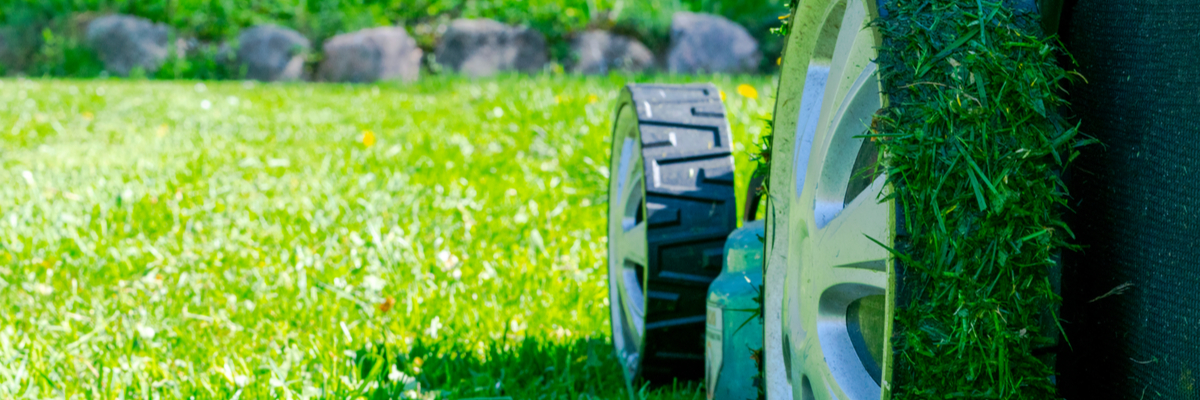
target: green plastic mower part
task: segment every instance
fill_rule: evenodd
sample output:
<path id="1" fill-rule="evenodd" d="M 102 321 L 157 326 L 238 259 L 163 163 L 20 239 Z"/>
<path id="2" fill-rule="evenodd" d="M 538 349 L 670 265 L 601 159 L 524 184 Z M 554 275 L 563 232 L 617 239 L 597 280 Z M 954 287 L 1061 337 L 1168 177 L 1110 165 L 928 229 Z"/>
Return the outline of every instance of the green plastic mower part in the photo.
<path id="1" fill-rule="evenodd" d="M 735 400 L 758 399 L 762 383 L 759 366 L 763 342 L 763 327 L 760 309 L 761 304 L 764 222 L 760 220 L 746 223 L 732 233 L 725 243 L 725 263 L 721 274 L 713 281 L 708 290 L 706 328 L 706 365 L 705 384 L 708 399 Z"/>

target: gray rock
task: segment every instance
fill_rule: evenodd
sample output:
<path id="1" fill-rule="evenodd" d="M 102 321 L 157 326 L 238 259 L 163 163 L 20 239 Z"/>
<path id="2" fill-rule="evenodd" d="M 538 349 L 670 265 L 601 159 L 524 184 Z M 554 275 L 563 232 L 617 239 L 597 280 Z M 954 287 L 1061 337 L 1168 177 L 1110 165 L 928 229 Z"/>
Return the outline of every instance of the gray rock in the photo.
<path id="1" fill-rule="evenodd" d="M 183 59 L 200 54 L 206 44 L 202 43 L 195 38 L 176 38 L 174 45 L 174 56 L 179 59 Z"/>
<path id="2" fill-rule="evenodd" d="M 739 73 L 756 72 L 761 59 L 757 41 L 741 26 L 721 16 L 684 12 L 678 12 L 673 15 L 667 63 L 670 72 L 679 73 L 695 73 L 708 72 Z"/>
<path id="3" fill-rule="evenodd" d="M 404 29 L 399 27 L 380 27 L 334 36 L 323 44 L 324 58 L 319 68 L 319 75 L 322 80 L 349 82 L 370 82 L 380 80 L 397 79 L 408 82 L 415 81 L 419 74 L 422 51 Z"/>
<path id="4" fill-rule="evenodd" d="M 451 22 L 435 51 L 437 63 L 471 77 L 481 77 L 512 70 L 531 73 L 541 70 L 548 60 L 545 37 L 540 33 L 527 27 L 513 27 L 488 19 L 458 19 Z"/>
<path id="5" fill-rule="evenodd" d="M 246 78 L 262 81 L 281 81 L 298 80 L 302 78 L 305 58 L 311 49 L 309 40 L 296 31 L 273 25 L 259 25 L 239 33 L 235 62 L 241 67 L 245 68 Z"/>
<path id="6" fill-rule="evenodd" d="M 636 39 L 600 30 L 589 30 L 577 36 L 572 42 L 572 52 L 576 59 L 571 68 L 573 72 L 585 74 L 606 74 L 611 70 L 638 72 L 643 71 L 654 63 L 654 56 L 648 48 Z"/>
<path id="7" fill-rule="evenodd" d="M 169 31 L 165 24 L 157 24 L 143 18 L 125 15 L 108 15 L 94 19 L 87 25 L 86 42 L 94 50 L 109 72 L 121 76 L 128 76 L 134 68 L 140 68 L 147 73 L 154 73 L 162 66 L 168 54 L 168 41 Z"/>

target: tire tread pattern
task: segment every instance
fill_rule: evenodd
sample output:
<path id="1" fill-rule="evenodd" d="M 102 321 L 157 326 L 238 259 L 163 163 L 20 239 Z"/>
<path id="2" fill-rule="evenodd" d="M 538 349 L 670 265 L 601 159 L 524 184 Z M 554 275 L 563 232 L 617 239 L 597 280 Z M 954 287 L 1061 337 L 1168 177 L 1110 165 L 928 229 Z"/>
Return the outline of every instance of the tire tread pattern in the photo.
<path id="1" fill-rule="evenodd" d="M 627 85 L 637 110 L 639 130 L 643 148 L 646 189 L 648 260 L 647 286 L 654 296 L 650 296 L 646 317 L 645 345 L 642 359 L 641 376 L 653 384 L 670 384 L 674 379 L 687 380 L 699 379 L 703 376 L 706 303 L 708 286 L 722 270 L 724 241 L 736 227 L 736 205 L 731 134 L 719 93 L 714 85 Z"/>

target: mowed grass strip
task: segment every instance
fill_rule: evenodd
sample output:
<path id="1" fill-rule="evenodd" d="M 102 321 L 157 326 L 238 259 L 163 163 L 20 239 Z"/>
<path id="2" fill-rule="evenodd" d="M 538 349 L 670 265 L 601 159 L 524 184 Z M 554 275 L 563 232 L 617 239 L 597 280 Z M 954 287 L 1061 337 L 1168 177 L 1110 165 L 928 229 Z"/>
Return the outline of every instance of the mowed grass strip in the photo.
<path id="1" fill-rule="evenodd" d="M 569 398 L 626 396 L 609 346 L 605 228 L 609 118 L 624 77 L 511 76 L 479 81 L 434 77 L 414 85 L 349 86 L 314 84 L 269 85 L 235 82 L 0 80 L 0 397 L 115 398 L 341 397 L 380 394 L 450 398 L 500 396 Z M 639 81 L 713 81 L 724 90 L 735 137 L 741 196 L 752 167 L 745 152 L 766 127 L 756 118 L 770 111 L 773 88 L 770 77 L 645 77 Z M 369 368 L 363 354 L 390 354 L 387 368 Z M 652 392 L 654 396 L 698 395 L 694 389 Z M 736 89 L 742 83 L 758 89 L 754 97 Z"/>

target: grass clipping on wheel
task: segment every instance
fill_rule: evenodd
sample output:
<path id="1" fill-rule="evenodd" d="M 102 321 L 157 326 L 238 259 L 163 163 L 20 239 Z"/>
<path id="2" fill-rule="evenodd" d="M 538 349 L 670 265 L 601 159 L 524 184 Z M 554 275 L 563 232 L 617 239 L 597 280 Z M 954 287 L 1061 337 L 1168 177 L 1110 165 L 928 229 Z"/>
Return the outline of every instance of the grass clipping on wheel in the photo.
<path id="1" fill-rule="evenodd" d="M 894 360 L 891 382 L 884 387 L 896 398 L 1055 398 L 1052 360 L 1035 356 L 1035 349 L 1055 345 L 1060 330 L 1055 312 L 1061 299 L 1053 290 L 1051 275 L 1058 254 L 1073 234 L 1060 217 L 1069 196 L 1059 176 L 1083 142 L 1077 139 L 1077 125 L 1069 125 L 1056 111 L 1066 106 L 1060 85 L 1078 75 L 1056 65 L 1056 57 L 1062 54 L 1057 41 L 1042 36 L 1036 15 L 1019 12 L 1006 5 L 981 1 L 897 0 L 886 6 L 887 17 L 876 23 L 885 39 L 878 60 L 889 105 L 875 118 L 869 138 L 879 145 L 904 216 L 894 252 L 901 266 L 897 281 L 898 296 L 892 341 Z"/>

